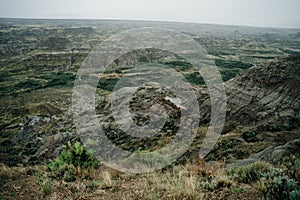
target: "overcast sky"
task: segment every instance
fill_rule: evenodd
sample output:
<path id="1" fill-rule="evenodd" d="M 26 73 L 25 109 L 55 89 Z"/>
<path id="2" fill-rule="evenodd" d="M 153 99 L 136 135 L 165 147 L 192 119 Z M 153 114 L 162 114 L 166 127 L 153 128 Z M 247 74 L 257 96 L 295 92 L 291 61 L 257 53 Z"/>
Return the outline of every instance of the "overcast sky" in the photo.
<path id="1" fill-rule="evenodd" d="M 225 24 L 257 26 L 278 27 L 300 28 L 300 0 L 0 0 L 0 17 L 53 18 L 74 18 L 113 19 L 130 19 L 145 20 L 168 21 Z"/>

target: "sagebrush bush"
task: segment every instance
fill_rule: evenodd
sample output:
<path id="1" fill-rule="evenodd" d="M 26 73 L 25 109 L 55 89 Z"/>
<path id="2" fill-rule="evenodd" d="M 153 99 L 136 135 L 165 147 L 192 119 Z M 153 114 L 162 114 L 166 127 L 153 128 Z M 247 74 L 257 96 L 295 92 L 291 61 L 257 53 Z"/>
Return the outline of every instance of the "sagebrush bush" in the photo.
<path id="1" fill-rule="evenodd" d="M 300 180 L 300 160 L 298 156 L 293 155 L 288 157 L 287 157 L 282 160 L 280 167 L 282 168 L 286 171 L 288 176 L 296 180 Z"/>
<path id="2" fill-rule="evenodd" d="M 282 169 L 273 168 L 270 172 L 263 175 L 263 179 L 267 188 L 266 197 L 270 199 L 279 200 L 281 200 L 300 199 L 300 189 L 297 183 L 294 179 L 290 178 L 286 175 Z"/>
<path id="3" fill-rule="evenodd" d="M 76 179 L 76 176 L 81 177 L 82 175 L 82 170 L 87 170 L 89 171 L 95 169 L 98 164 L 98 162 L 90 151 L 83 145 L 79 142 L 78 141 L 72 144 L 69 140 L 66 146 L 65 144 L 61 153 L 59 157 L 54 160 L 54 161 L 49 163 L 48 166 L 50 170 L 56 178 L 60 178 L 65 180 L 68 181 L 72 181 Z"/>
<path id="4" fill-rule="evenodd" d="M 261 161 L 257 161 L 253 163 L 245 166 L 243 166 L 237 167 L 230 170 L 229 173 L 233 178 L 233 179 L 243 183 L 251 183 L 259 180 L 262 176 L 264 174 L 270 171 L 272 167 L 272 165 L 268 163 Z"/>
<path id="5" fill-rule="evenodd" d="M 296 190 L 295 190 L 291 192 L 290 191 L 289 198 L 291 200 L 299 200 L 300 198 L 300 189 Z"/>

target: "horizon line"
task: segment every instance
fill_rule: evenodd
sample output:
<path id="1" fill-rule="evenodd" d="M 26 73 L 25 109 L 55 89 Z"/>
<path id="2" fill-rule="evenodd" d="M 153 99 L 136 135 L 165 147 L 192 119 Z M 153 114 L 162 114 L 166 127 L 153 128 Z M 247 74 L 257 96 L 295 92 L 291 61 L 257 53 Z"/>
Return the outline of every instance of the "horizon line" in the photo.
<path id="1" fill-rule="evenodd" d="M 285 27 L 265 26 L 254 25 L 236 24 L 226 24 L 210 22 L 199 22 L 185 21 L 159 20 L 139 19 L 130 19 L 110 18 L 78 18 L 64 17 L 66 18 L 54 17 L 16 17 L 0 16 L 0 19 L 11 19 L 30 20 L 101 20 L 106 21 L 104 20 L 111 21 L 137 21 L 152 22 L 171 23 L 180 23 L 197 24 L 202 25 L 200 24 L 207 25 L 226 26 L 235 26 L 240 27 L 259 28 L 279 29 L 300 29 L 300 27 Z"/>

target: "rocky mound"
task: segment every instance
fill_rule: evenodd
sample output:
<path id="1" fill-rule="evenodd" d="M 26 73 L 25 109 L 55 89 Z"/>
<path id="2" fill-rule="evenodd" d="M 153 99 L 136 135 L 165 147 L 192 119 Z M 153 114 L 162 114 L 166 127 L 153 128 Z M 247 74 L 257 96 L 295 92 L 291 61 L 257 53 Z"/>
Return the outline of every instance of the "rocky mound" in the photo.
<path id="1" fill-rule="evenodd" d="M 300 149 L 299 148 L 300 144 L 300 140 L 296 139 L 288 142 L 286 144 L 275 147 L 270 147 L 264 150 L 252 155 L 245 159 L 240 160 L 233 164 L 229 165 L 229 167 L 235 166 L 233 167 L 240 166 L 250 164 L 257 161 L 261 160 L 275 164 L 278 164 L 283 158 L 288 157 L 292 155 L 297 156 L 299 157 L 300 153 Z"/>
<path id="2" fill-rule="evenodd" d="M 263 129 L 273 130 L 277 129 L 291 129 L 300 125 L 300 86 L 300 55 L 276 59 L 260 65 L 255 66 L 247 70 L 243 71 L 235 78 L 226 83 L 226 87 L 228 98 L 228 105 L 227 109 L 228 113 L 228 123 L 233 123 L 237 122 L 242 125 L 249 126 L 257 126 Z"/>
<path id="3" fill-rule="evenodd" d="M 296 55 L 277 59 L 258 65 L 254 66 L 249 69 L 242 71 L 239 75 L 225 83 L 227 98 L 227 109 L 226 124 L 223 131 L 226 132 L 230 131 L 239 125 L 249 127 L 257 128 L 263 130 L 277 131 L 294 129 L 300 125 L 300 55 Z M 206 89 L 199 89 L 199 99 L 201 111 L 202 124 L 207 123 L 210 119 L 210 106 L 209 108 L 210 100 Z"/>

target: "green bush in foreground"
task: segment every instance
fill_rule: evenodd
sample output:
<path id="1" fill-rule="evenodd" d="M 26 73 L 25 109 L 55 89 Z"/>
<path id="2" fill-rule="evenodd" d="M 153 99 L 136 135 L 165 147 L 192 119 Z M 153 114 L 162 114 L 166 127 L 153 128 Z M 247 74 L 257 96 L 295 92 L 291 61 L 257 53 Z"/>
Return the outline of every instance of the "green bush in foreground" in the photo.
<path id="1" fill-rule="evenodd" d="M 50 170 L 56 178 L 60 178 L 67 181 L 74 181 L 76 178 L 76 176 L 81 177 L 82 175 L 82 170 L 88 171 L 89 174 L 91 170 L 95 169 L 98 164 L 98 162 L 94 157 L 92 153 L 83 145 L 79 142 L 78 141 L 72 144 L 69 140 L 67 144 L 63 146 L 63 149 L 59 157 L 54 160 L 54 161 L 49 163 L 48 166 Z"/>
<path id="2" fill-rule="evenodd" d="M 239 182 L 246 183 L 251 183 L 257 181 L 261 178 L 264 173 L 268 173 L 271 169 L 272 165 L 271 165 L 268 163 L 262 161 L 258 161 L 251 164 L 244 166 L 234 168 L 229 171 L 229 174 L 232 175 L 233 178 Z"/>
<path id="3" fill-rule="evenodd" d="M 263 199 L 288 200 L 293 200 L 300 199 L 300 189 L 297 181 L 288 175 L 291 175 L 289 171 L 274 167 L 270 164 L 262 161 L 258 161 L 251 164 L 244 166 L 237 167 L 230 170 L 229 173 L 233 178 L 239 182 L 246 183 L 252 183 L 256 184 L 256 188 L 261 192 Z"/>
<path id="4" fill-rule="evenodd" d="M 271 172 L 264 174 L 262 179 L 263 179 L 267 188 L 266 192 L 264 196 L 268 199 L 283 200 L 293 200 L 300 199 L 300 189 L 297 184 L 297 182 L 293 179 L 284 174 L 284 171 L 281 169 L 273 168 Z"/>

